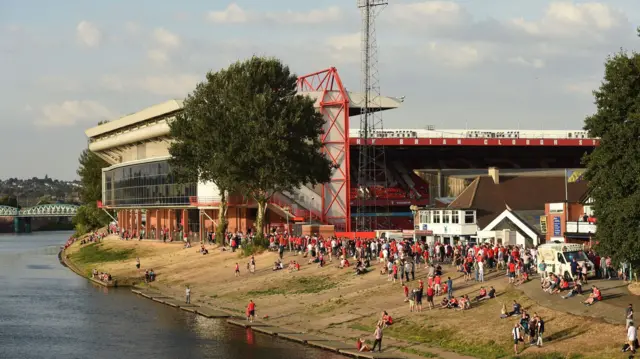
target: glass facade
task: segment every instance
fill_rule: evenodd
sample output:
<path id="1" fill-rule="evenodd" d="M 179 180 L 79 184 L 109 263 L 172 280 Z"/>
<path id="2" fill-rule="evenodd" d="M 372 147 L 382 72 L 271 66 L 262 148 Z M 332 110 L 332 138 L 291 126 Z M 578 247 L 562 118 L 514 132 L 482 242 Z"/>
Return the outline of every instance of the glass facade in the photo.
<path id="1" fill-rule="evenodd" d="M 167 160 L 159 161 L 120 167 L 104 172 L 104 205 L 110 207 L 179 206 L 189 205 L 189 197 L 197 195 L 197 183 L 182 184 L 176 183 L 174 176 L 170 172 L 170 167 Z"/>

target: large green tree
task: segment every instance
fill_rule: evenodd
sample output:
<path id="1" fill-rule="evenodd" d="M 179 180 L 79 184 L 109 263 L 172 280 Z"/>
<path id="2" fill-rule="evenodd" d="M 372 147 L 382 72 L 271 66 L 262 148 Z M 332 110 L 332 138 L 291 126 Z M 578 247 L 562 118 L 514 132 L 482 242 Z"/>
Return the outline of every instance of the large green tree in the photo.
<path id="1" fill-rule="evenodd" d="M 600 146 L 586 157 L 587 170 L 585 177 L 590 183 L 591 195 L 595 203 L 595 212 L 598 222 L 596 237 L 599 242 L 597 249 L 604 255 L 611 255 L 615 262 L 628 261 L 636 268 L 640 268 L 640 53 L 621 51 L 607 58 L 604 78 L 598 90 L 594 91 L 596 112 L 585 119 L 585 127 L 591 137 L 600 137 Z"/>
<path id="2" fill-rule="evenodd" d="M 107 162 L 91 151 L 87 148 L 82 151 L 79 157 L 79 166 L 77 170 L 77 174 L 80 178 L 81 185 L 80 196 L 82 204 L 73 220 L 77 233 L 82 234 L 101 227 L 109 223 L 111 219 L 105 212 L 97 207 L 97 201 L 101 200 L 102 196 L 102 169 L 108 166 Z M 99 125 L 105 123 L 100 121 Z"/>
<path id="3" fill-rule="evenodd" d="M 263 226 L 267 204 L 274 193 L 293 189 L 303 184 L 315 184 L 329 181 L 332 169 L 331 161 L 321 153 L 322 145 L 320 137 L 323 131 L 324 120 L 322 115 L 316 112 L 313 99 L 296 93 L 297 76 L 278 60 L 274 58 L 253 57 L 249 60 L 234 63 L 226 69 L 208 73 L 204 82 L 200 83 L 184 102 L 184 112 L 171 124 L 174 141 L 171 147 L 173 168 L 184 177 L 192 179 L 199 175 L 201 179 L 211 180 L 221 188 L 233 192 L 237 191 L 256 202 L 258 207 L 256 223 L 258 243 L 263 244 Z"/>

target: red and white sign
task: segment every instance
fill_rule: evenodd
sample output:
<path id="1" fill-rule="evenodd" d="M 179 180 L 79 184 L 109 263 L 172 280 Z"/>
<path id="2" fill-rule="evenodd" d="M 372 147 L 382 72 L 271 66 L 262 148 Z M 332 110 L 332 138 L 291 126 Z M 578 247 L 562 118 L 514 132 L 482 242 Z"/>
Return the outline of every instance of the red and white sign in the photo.
<path id="1" fill-rule="evenodd" d="M 599 145 L 599 139 L 533 139 L 519 138 L 515 139 L 503 138 L 406 138 L 376 138 L 367 140 L 369 144 L 385 146 L 547 146 L 551 147 L 555 146 L 562 147 L 594 147 Z M 364 140 L 360 138 L 350 138 L 350 144 L 356 146 L 364 144 Z"/>

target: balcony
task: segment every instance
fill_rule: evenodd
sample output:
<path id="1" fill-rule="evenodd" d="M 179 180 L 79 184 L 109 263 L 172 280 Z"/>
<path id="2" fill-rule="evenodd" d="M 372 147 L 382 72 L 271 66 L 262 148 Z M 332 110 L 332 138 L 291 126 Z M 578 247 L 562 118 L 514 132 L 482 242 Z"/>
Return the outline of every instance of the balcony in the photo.
<path id="1" fill-rule="evenodd" d="M 566 232 L 569 233 L 596 233 L 596 231 L 597 225 L 592 223 L 581 221 L 567 221 L 566 224 Z"/>

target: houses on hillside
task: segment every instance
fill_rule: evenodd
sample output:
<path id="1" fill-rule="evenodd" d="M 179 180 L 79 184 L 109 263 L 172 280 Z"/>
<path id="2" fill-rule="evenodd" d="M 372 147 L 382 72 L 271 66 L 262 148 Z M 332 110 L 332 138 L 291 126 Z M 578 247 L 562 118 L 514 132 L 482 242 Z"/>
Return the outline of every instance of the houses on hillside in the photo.
<path id="1" fill-rule="evenodd" d="M 488 176 L 477 177 L 453 200 L 446 205 L 417 211 L 414 219 L 416 237 L 432 242 L 454 243 L 458 241 L 487 242 L 533 246 L 550 241 L 582 243 L 589 241 L 595 232 L 596 225 L 588 193 L 588 188 L 586 182 L 577 182 L 567 183 L 565 177 L 500 176 L 498 169 L 491 169 Z"/>

